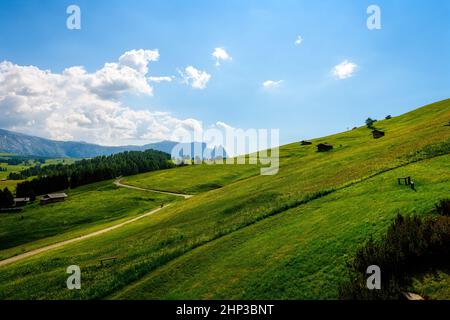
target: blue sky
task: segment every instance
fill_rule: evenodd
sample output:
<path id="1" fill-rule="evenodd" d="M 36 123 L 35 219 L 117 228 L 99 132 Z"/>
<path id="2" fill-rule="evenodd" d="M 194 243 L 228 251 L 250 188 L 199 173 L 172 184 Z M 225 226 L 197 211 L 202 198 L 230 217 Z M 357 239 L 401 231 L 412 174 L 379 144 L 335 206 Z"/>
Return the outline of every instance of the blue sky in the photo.
<path id="1" fill-rule="evenodd" d="M 136 111 L 165 112 L 170 114 L 172 121 L 194 119 L 208 126 L 220 121 L 237 128 L 279 128 L 281 144 L 342 131 L 362 123 L 368 117 L 381 118 L 388 114 L 397 115 L 429 103 L 449 98 L 450 70 L 450 2 L 446 0 L 424 1 L 378 1 L 355 1 L 245 0 L 140 1 L 134 0 L 63 1 L 1 0 L 0 5 L 0 61 L 8 61 L 19 66 L 32 66 L 58 74 L 73 66 L 83 66 L 87 73 L 94 73 L 108 62 L 116 62 L 126 51 L 142 49 L 159 51 L 159 59 L 149 63 L 147 76 L 174 76 L 172 82 L 150 83 L 154 95 L 125 93 L 118 98 L 121 105 Z M 64 123 L 49 125 L 48 119 L 41 123 L 17 115 L 5 97 L 17 88 L 9 86 L 0 93 L 0 107 L 6 110 L 0 126 L 52 138 L 83 140 L 106 144 L 119 144 L 124 142 L 141 143 L 165 136 L 146 134 L 143 129 L 136 129 L 136 136 L 125 137 L 113 134 L 114 128 L 96 128 L 109 131 L 108 138 L 103 140 L 86 128 L 76 128 L 71 135 L 51 134 L 67 127 Z M 179 72 L 190 66 L 211 76 L 202 90 L 183 83 Z M 66 25 L 66 7 L 76 3 L 81 9 L 82 30 L 67 30 Z M 376 3 L 381 9 L 381 30 L 370 30 L 366 27 L 367 7 Z M 341 80 L 333 74 L 332 69 L 344 61 L 357 65 L 351 76 Z M 223 61 L 217 66 L 212 54 L 215 48 L 224 48 L 233 60 Z M 282 81 L 272 88 L 265 88 L 262 83 L 269 81 Z M 299 34 L 303 40 L 299 46 L 294 43 Z"/>

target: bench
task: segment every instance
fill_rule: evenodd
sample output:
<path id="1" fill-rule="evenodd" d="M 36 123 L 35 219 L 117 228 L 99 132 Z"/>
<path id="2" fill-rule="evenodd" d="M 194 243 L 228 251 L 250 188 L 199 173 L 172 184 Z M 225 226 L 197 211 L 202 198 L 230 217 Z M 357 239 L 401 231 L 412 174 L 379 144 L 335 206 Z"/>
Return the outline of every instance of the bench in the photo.
<path id="1" fill-rule="evenodd" d="M 402 183 L 403 181 L 405 185 L 411 185 L 411 178 L 410 176 L 408 177 L 398 178 L 398 184 L 401 185 L 402 185 Z"/>

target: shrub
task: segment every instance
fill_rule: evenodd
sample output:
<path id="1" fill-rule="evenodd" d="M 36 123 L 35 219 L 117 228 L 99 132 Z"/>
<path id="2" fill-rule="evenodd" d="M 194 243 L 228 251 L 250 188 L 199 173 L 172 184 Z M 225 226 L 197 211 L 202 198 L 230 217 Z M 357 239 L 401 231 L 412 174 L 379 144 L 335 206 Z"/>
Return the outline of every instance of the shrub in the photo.
<path id="1" fill-rule="evenodd" d="M 438 213 L 444 216 L 450 216 L 450 199 L 442 199 L 444 200 L 440 200 L 440 202 L 435 205 L 436 209 Z"/>
<path id="2" fill-rule="evenodd" d="M 416 151 L 407 155 L 406 157 L 409 162 L 419 161 L 443 155 L 450 154 L 450 139 L 448 139 L 448 140 L 431 144 L 424 147 L 419 150 Z"/>
<path id="3" fill-rule="evenodd" d="M 355 258 L 348 266 L 348 280 L 341 285 L 339 292 L 341 299 L 398 299 L 402 297 L 401 291 L 409 285 L 413 274 L 430 268 L 441 267 L 448 267 L 450 263 L 450 217 L 443 217 L 422 219 L 418 217 L 404 217 L 399 214 L 383 238 L 377 242 L 371 239 L 357 251 Z M 381 290 L 370 290 L 366 288 L 366 270 L 369 265 L 376 265 L 380 267 L 382 275 L 381 280 Z"/>

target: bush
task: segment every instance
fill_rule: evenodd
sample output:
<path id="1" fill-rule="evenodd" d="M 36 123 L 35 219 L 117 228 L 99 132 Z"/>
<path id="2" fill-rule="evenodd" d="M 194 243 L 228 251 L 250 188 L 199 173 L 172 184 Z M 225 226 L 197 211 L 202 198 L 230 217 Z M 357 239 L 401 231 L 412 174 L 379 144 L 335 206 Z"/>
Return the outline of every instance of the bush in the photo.
<path id="1" fill-rule="evenodd" d="M 21 173 L 17 172 L 10 172 L 8 176 L 8 179 L 11 180 L 23 180 L 27 177 L 24 177 Z"/>
<path id="2" fill-rule="evenodd" d="M 436 209 L 436 211 L 440 214 L 444 216 L 450 216 L 450 199 L 442 199 L 444 200 L 440 200 L 440 202 L 435 205 Z"/>
<path id="3" fill-rule="evenodd" d="M 418 217 L 404 217 L 399 214 L 384 236 L 378 243 L 371 239 L 357 251 L 355 258 L 348 266 L 349 276 L 348 280 L 341 285 L 339 292 L 341 299 L 398 299 L 402 297 L 401 291 L 406 289 L 410 283 L 412 275 L 430 268 L 450 266 L 450 217 L 443 217 L 422 219 Z M 370 290 L 366 288 L 366 270 L 369 265 L 376 265 L 380 267 L 382 275 L 381 280 L 381 290 Z"/>

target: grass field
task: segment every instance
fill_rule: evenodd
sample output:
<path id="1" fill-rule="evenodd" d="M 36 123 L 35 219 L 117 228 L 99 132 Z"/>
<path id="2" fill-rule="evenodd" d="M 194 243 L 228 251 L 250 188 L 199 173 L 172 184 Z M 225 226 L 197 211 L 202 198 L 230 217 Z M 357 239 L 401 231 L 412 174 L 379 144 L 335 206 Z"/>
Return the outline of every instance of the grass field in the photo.
<path id="1" fill-rule="evenodd" d="M 29 167 L 25 165 L 9 165 L 6 163 L 0 163 L 0 167 L 6 168 L 8 170 L 6 171 L 0 171 L 0 188 L 2 189 L 7 188 L 11 190 L 11 191 L 15 190 L 17 184 L 23 181 L 18 180 L 7 180 L 9 173 L 14 172 L 18 172 L 27 168 Z"/>
<path id="2" fill-rule="evenodd" d="M 164 191 L 169 191 L 188 194 L 195 194 L 220 188 L 231 183 L 254 176 L 259 175 L 260 171 L 259 166 L 255 165 L 215 165 L 203 164 L 199 165 L 186 166 L 179 168 L 174 173 L 172 169 L 151 172 L 123 179 L 123 182 L 140 187 Z"/>
<path id="3" fill-rule="evenodd" d="M 412 287 L 413 292 L 420 292 L 422 296 L 431 299 L 450 300 L 450 270 L 435 270 L 435 271 L 428 273 L 415 277 Z"/>
<path id="4" fill-rule="evenodd" d="M 1 163 L 0 159 L 0 167 L 6 168 L 8 171 L 0 171 L 0 188 L 4 188 L 6 187 L 11 190 L 15 190 L 17 184 L 24 180 L 7 180 L 8 175 L 12 172 L 19 172 L 28 168 L 32 165 L 34 165 L 37 163 L 24 163 L 17 165 L 9 165 L 6 163 Z M 47 159 L 43 165 L 43 166 L 47 165 L 56 164 L 62 164 L 69 165 L 81 159 L 67 158 L 53 158 L 51 159 Z M 0 153 L 0 155 L 5 157 L 14 156 L 13 154 L 4 153 Z"/>
<path id="5" fill-rule="evenodd" d="M 332 152 L 318 154 L 314 146 L 302 146 L 298 143 L 280 147 L 280 172 L 273 176 L 260 176 L 243 169 L 230 178 L 228 165 L 214 167 L 206 166 L 181 168 L 128 178 L 125 182 L 144 187 L 166 190 L 199 193 L 187 201 L 180 201 L 149 218 L 104 235 L 35 256 L 0 268 L 0 299 L 27 299 L 145 298 L 337 298 L 336 288 L 343 277 L 345 263 L 354 253 L 357 245 L 367 240 L 370 235 L 379 236 L 399 211 L 406 213 L 428 214 L 437 200 L 448 195 L 450 184 L 448 177 L 450 159 L 448 155 L 429 155 L 430 159 L 417 159 L 416 152 L 431 144 L 446 141 L 450 138 L 450 127 L 443 126 L 450 118 L 450 100 L 445 100 L 398 117 L 376 123 L 376 127 L 385 131 L 386 137 L 374 141 L 370 130 L 365 127 L 312 141 L 332 143 L 335 147 Z M 79 265 L 82 271 L 83 285 L 81 290 L 71 291 L 65 289 L 65 268 L 73 264 Z M 398 185 L 395 178 L 410 174 L 416 182 L 417 192 Z M 99 258 L 115 255 L 118 259 L 114 265 L 99 267 Z M 203 187 L 214 183 L 222 188 Z"/>
<path id="6" fill-rule="evenodd" d="M 445 173 L 450 172 L 450 155 L 409 165 L 380 175 L 305 204 L 233 233 L 194 250 L 151 273 L 148 277 L 134 284 L 113 297 L 124 299 L 295 299 L 336 298 L 338 286 L 345 273 L 345 262 L 356 250 L 359 244 L 372 236 L 376 237 L 382 233 L 399 212 L 407 214 L 428 214 L 438 200 L 448 195 L 448 178 Z M 415 192 L 408 187 L 397 185 L 396 178 L 410 174 L 414 172 L 418 192 Z M 372 190 L 370 198 L 367 197 L 367 190 Z M 430 168 L 435 174 L 429 175 Z"/>
<path id="7" fill-rule="evenodd" d="M 102 228 L 116 222 L 151 210 L 165 203 L 176 201 L 176 197 L 143 191 L 119 188 L 113 185 L 111 180 L 82 187 L 67 192 L 69 196 L 65 202 L 41 206 L 37 201 L 33 204 L 26 206 L 24 211 L 19 214 L 0 214 L 0 258 L 4 258 L 33 249 L 42 245 L 64 240 L 84 233 Z"/>
<path id="8" fill-rule="evenodd" d="M 18 172 L 25 169 L 29 167 L 30 166 L 22 165 L 9 165 L 6 163 L 0 163 L 0 167 L 5 168 L 6 168 L 7 171 L 0 171 L 0 179 L 4 179 L 12 172 Z"/>

